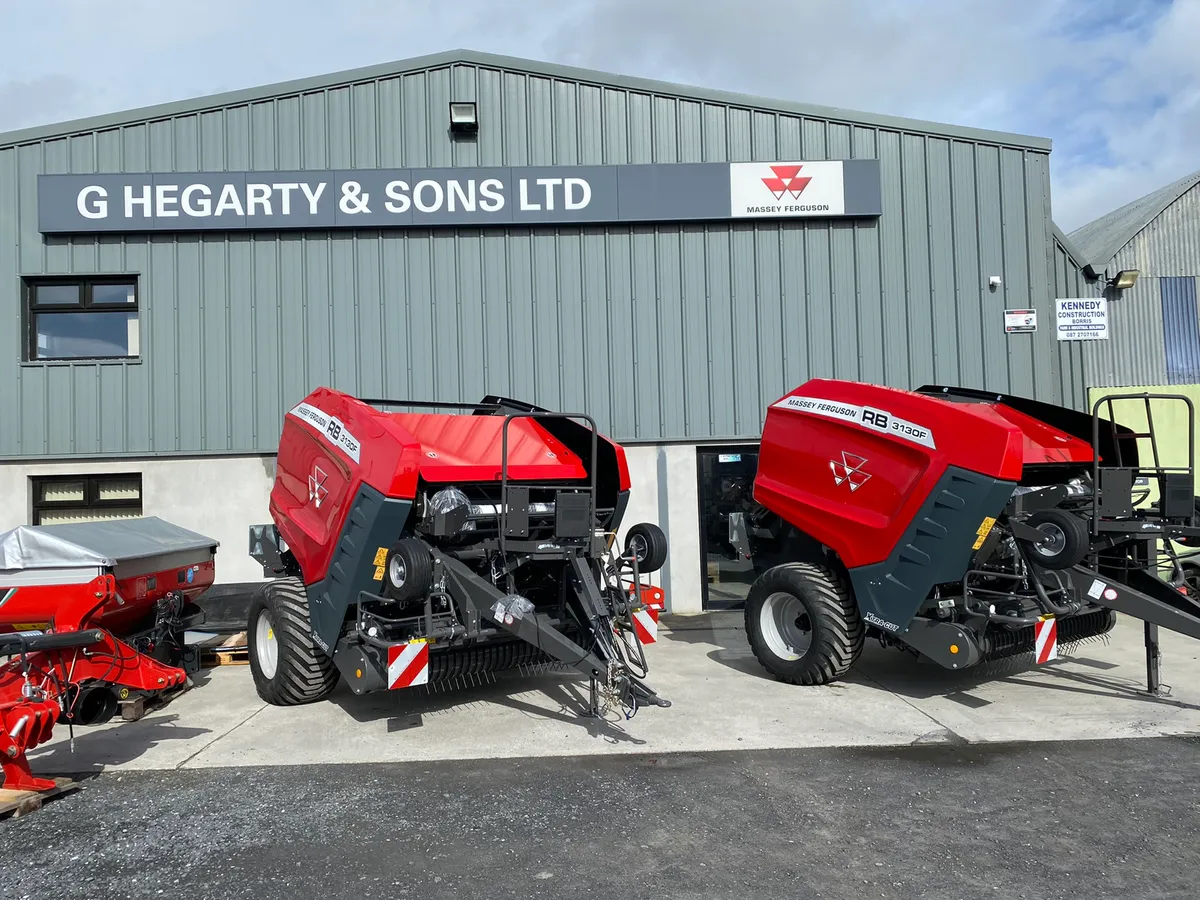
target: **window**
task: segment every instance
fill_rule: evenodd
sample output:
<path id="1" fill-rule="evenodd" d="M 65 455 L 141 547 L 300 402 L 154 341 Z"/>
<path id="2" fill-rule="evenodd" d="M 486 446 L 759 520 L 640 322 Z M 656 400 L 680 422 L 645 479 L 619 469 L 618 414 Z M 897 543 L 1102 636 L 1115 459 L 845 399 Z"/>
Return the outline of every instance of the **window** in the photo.
<path id="1" fill-rule="evenodd" d="M 37 477 L 31 478 L 33 493 L 33 525 L 48 525 L 140 517 L 142 513 L 142 482 L 140 473 L 106 475 Z"/>
<path id="2" fill-rule="evenodd" d="M 137 278 L 128 276 L 81 279 L 26 279 L 25 284 L 28 336 L 27 361 L 51 360 L 119 359 L 136 358 L 140 353 Z"/>

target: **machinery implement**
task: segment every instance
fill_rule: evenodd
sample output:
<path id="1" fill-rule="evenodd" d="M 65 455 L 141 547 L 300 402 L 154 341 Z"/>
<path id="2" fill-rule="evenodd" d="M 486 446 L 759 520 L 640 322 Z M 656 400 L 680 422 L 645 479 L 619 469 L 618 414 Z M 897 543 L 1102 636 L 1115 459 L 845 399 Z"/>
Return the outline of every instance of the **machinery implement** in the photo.
<path id="1" fill-rule="evenodd" d="M 292 705 L 321 700 L 344 678 L 356 694 L 428 684 L 473 682 L 502 669 L 560 664 L 590 678 L 592 714 L 617 705 L 630 717 L 642 705 L 670 706 L 643 682 L 648 668 L 641 638 L 661 607 L 662 592 L 641 580 L 666 562 L 666 535 L 654 524 L 637 524 L 627 531 L 623 555 L 613 549 L 629 496 L 630 481 L 623 448 L 599 436 L 590 416 L 559 413 L 492 395 L 473 405 L 361 399 L 327 388 L 318 388 L 285 415 L 270 502 L 272 523 L 250 527 L 250 551 L 270 578 L 251 603 L 248 626 L 249 658 L 259 696 L 273 705 Z M 432 410 L 427 412 L 386 411 L 399 407 Z"/>
<path id="2" fill-rule="evenodd" d="M 1200 601 L 1187 587 L 1176 546 L 1200 543 L 1191 442 L 1186 465 L 1163 465 L 1153 423 L 1152 402 L 1182 404 L 1191 437 L 1195 410 L 1185 396 L 1140 394 L 1107 396 L 1089 414 L 1017 397 L 943 386 L 926 386 L 911 392 L 853 382 L 813 379 L 770 406 L 766 416 L 752 506 L 730 517 L 730 541 L 757 569 L 745 609 L 747 635 L 759 662 L 781 681 L 818 685 L 840 678 L 856 662 L 868 634 L 954 670 L 1033 652 L 1038 663 L 1055 657 L 1057 643 L 1100 636 L 1113 629 L 1118 611 L 1145 621 L 1149 688 L 1159 690 L 1158 626 L 1200 639 Z M 1112 403 L 1131 400 L 1145 404 L 1146 432 L 1116 424 Z"/>
<path id="3" fill-rule="evenodd" d="M 12 658 L 0 668 L 0 758 L 4 789 L 49 791 L 56 783 L 32 775 L 25 753 L 50 739 L 54 724 L 97 725 L 109 721 L 118 709 L 118 691 L 126 697 L 159 695 L 186 685 L 187 674 L 178 666 L 186 623 L 203 617 L 192 602 L 213 583 L 216 541 L 153 517 L 136 519 L 37 527 L 19 527 L 0 536 L 0 655 Z"/>

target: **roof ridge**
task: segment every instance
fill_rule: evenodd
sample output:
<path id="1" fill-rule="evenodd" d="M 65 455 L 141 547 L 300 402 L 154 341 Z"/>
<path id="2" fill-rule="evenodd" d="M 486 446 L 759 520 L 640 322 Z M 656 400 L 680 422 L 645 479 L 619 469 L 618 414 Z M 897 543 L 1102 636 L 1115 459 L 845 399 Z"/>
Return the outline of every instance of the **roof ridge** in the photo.
<path id="1" fill-rule="evenodd" d="M 1124 247 L 1186 193 L 1200 183 L 1200 169 L 1135 199 L 1072 231 L 1069 236 L 1097 269 L 1101 272 Z"/>
<path id="2" fill-rule="evenodd" d="M 700 87 L 466 49 L 455 49 L 422 56 L 225 92 L 0 133 L 0 147 L 28 143 L 81 133 L 259 101 L 452 65 L 459 63 L 624 88 L 632 91 L 703 100 L 734 106 L 744 106 L 848 123 L 972 140 L 978 142 L 1049 151 L 1052 143 L 1046 138 L 804 103 Z"/>

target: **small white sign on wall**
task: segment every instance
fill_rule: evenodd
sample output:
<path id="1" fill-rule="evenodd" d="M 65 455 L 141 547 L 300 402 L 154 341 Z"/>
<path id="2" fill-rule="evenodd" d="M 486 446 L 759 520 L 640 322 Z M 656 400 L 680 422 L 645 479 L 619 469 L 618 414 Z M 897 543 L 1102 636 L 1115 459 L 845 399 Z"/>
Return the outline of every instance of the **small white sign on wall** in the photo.
<path id="1" fill-rule="evenodd" d="M 1037 311 L 1033 309 L 1006 309 L 1004 313 L 1004 324 L 1006 333 L 1036 332 L 1037 328 Z"/>

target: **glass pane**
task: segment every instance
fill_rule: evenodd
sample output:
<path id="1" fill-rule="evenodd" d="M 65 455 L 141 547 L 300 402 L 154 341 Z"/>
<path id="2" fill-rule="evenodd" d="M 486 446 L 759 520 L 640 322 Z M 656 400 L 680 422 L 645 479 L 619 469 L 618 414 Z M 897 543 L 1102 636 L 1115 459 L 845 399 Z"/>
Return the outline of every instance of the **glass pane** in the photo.
<path id="1" fill-rule="evenodd" d="M 140 500 L 141 493 L 139 479 L 135 476 L 124 478 L 106 478 L 98 481 L 97 488 L 97 499 L 101 501 L 120 500 Z"/>
<path id="2" fill-rule="evenodd" d="M 56 304 L 78 304 L 80 300 L 80 284 L 63 284 L 61 285 L 37 285 L 34 289 L 34 302 L 41 305 Z"/>
<path id="3" fill-rule="evenodd" d="M 131 284 L 94 284 L 92 288 L 92 303 L 100 305 L 109 304 L 131 304 L 135 302 L 135 286 Z"/>
<path id="4" fill-rule="evenodd" d="M 58 482 L 41 484 L 40 497 L 40 502 L 85 502 L 85 490 L 83 482 Z"/>
<path id="5" fill-rule="evenodd" d="M 136 344 L 136 326 L 137 312 L 97 312 L 43 313 L 35 316 L 36 344 L 36 359 L 118 358 L 136 356 L 138 351 Z"/>

